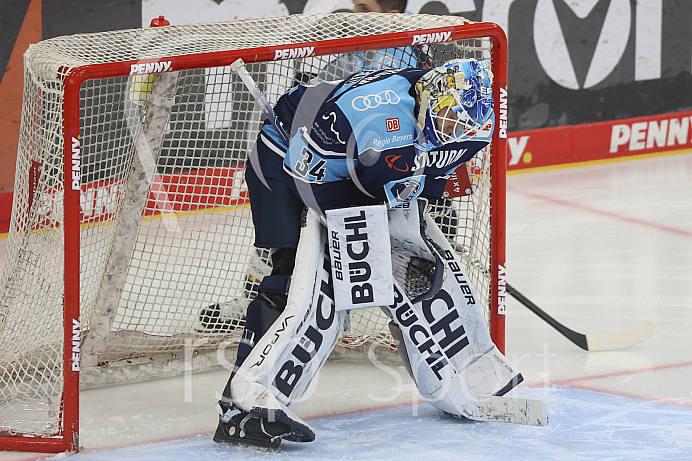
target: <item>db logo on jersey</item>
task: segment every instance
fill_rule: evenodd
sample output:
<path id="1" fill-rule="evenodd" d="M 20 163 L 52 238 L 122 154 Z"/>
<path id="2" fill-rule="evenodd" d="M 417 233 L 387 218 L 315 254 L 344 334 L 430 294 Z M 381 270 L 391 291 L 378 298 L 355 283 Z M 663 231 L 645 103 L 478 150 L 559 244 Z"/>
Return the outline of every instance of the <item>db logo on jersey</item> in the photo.
<path id="1" fill-rule="evenodd" d="M 386 119 L 386 126 L 387 132 L 390 132 L 399 131 L 400 127 L 399 120 L 398 118 L 389 118 L 391 119 Z"/>

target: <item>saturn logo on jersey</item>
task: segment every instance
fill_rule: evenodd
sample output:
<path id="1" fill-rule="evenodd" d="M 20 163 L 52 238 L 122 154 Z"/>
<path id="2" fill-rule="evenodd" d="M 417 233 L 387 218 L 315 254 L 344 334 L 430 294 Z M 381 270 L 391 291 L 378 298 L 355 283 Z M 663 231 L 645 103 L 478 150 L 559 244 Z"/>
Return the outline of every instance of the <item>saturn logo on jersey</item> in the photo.
<path id="1" fill-rule="evenodd" d="M 409 171 L 409 164 L 404 161 L 398 161 L 403 155 L 390 155 L 384 158 L 388 167 L 391 169 L 402 172 L 406 172 Z M 394 164 L 398 162 L 398 165 Z"/>
<path id="2" fill-rule="evenodd" d="M 443 150 L 426 152 L 425 155 L 421 155 L 415 158 L 414 168 L 418 170 L 427 167 L 432 167 L 440 169 L 448 167 L 456 163 L 467 154 L 468 149 L 453 149 L 451 150 Z"/>
<path id="3" fill-rule="evenodd" d="M 364 96 L 357 96 L 352 101 L 352 107 L 358 111 L 365 111 L 369 109 L 377 108 L 381 105 L 392 104 L 398 104 L 401 100 L 397 93 L 395 91 L 388 89 L 376 94 L 372 94 Z"/>

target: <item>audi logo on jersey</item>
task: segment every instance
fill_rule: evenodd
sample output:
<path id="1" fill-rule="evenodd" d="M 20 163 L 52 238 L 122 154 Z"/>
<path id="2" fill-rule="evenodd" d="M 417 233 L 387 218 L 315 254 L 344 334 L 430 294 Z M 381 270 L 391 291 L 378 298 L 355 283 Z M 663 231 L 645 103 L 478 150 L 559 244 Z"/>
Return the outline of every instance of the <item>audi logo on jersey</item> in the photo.
<path id="1" fill-rule="evenodd" d="M 364 111 L 384 105 L 389 104 L 398 104 L 401 100 L 395 91 L 388 89 L 376 94 L 355 97 L 352 101 L 352 107 L 358 111 Z"/>

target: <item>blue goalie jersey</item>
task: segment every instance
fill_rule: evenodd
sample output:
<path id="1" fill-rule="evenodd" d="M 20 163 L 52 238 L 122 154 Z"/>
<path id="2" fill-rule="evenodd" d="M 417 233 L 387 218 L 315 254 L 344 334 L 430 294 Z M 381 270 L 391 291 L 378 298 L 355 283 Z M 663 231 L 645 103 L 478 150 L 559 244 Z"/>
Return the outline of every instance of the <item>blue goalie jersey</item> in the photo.
<path id="1" fill-rule="evenodd" d="M 428 70 L 412 69 L 390 69 L 354 74 L 345 80 L 308 86 L 299 85 L 281 97 L 274 110 L 291 140 L 288 146 L 271 123 L 265 122 L 258 138 L 257 153 L 263 175 L 286 183 L 309 206 L 325 209 L 384 203 L 391 207 L 406 203 L 417 197 L 439 198 L 451 173 L 489 143 L 492 135 L 494 119 L 465 139 L 435 147 L 428 143 L 417 124 L 417 108 L 414 85 Z"/>

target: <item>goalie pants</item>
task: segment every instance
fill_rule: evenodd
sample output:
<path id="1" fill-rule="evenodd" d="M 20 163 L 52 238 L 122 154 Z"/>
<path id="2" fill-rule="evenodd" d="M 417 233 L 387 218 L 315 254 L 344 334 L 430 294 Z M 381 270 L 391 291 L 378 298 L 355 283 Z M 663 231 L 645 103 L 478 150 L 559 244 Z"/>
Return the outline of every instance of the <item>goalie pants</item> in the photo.
<path id="1" fill-rule="evenodd" d="M 273 249 L 280 248 L 296 248 L 299 240 L 304 205 L 286 183 L 264 176 L 261 180 L 249 162 L 245 174 L 245 179 L 248 189 L 255 235 L 255 247 Z M 266 185 L 261 181 L 265 181 Z"/>

